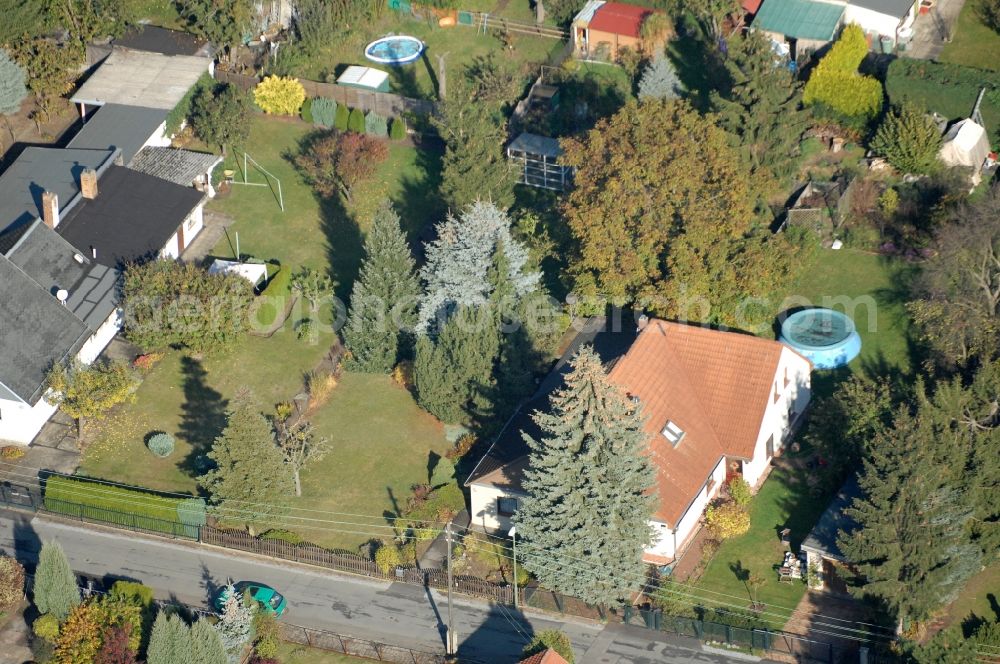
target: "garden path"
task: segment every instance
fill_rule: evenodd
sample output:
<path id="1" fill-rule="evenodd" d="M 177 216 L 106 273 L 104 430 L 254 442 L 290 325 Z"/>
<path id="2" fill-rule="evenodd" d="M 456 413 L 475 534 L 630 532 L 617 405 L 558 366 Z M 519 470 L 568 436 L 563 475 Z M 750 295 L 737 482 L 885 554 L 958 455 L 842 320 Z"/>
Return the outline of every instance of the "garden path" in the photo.
<path id="1" fill-rule="evenodd" d="M 920 59 L 936 60 L 941 53 L 945 44 L 951 40 L 961 11 L 966 0 L 939 0 L 928 14 L 919 14 L 914 24 L 914 37 L 907 51 L 903 52 L 904 56 Z"/>

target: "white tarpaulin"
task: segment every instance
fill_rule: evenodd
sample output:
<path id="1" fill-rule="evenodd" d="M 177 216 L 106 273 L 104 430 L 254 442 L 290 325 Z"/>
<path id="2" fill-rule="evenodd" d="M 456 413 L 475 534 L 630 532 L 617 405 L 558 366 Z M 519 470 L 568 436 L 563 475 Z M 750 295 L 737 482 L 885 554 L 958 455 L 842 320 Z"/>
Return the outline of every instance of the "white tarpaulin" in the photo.
<path id="1" fill-rule="evenodd" d="M 217 274 L 221 273 L 238 275 L 246 279 L 255 285 L 261 281 L 267 278 L 267 268 L 265 264 L 247 263 L 242 263 L 235 261 L 231 261 L 220 259 L 215 259 L 209 269 L 209 274 Z"/>
<path id="2" fill-rule="evenodd" d="M 964 119 L 951 127 L 944 136 L 944 142 L 939 154 L 940 158 L 949 166 L 962 166 L 971 167 L 978 172 L 981 168 L 990 151 L 989 140 L 985 130 L 982 126 L 970 119 Z"/>

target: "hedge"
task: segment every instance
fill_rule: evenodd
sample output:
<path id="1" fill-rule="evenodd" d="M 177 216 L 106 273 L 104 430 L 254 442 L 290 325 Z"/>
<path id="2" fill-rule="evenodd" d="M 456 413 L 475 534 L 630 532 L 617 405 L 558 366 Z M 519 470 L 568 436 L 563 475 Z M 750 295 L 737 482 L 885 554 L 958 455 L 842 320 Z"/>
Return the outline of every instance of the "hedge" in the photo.
<path id="1" fill-rule="evenodd" d="M 98 481 L 60 476 L 50 476 L 44 483 L 44 505 L 48 511 L 126 527 L 193 538 L 197 538 L 197 528 L 206 524 L 204 500 L 197 498 L 181 498 L 164 496 L 139 489 L 109 484 Z"/>

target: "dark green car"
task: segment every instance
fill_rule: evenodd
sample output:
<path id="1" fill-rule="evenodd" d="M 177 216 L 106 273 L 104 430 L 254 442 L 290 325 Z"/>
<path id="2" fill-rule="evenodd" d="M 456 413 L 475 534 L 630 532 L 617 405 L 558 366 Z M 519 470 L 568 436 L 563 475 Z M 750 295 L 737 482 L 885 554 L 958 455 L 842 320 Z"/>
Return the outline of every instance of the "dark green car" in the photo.
<path id="1" fill-rule="evenodd" d="M 286 599 L 274 589 L 265 584 L 246 581 L 241 581 L 233 584 L 237 594 L 247 596 L 258 604 L 262 610 L 279 618 L 286 610 L 287 606 Z M 228 585 L 221 589 L 216 596 L 214 604 L 217 611 L 222 611 L 225 604 L 229 597 Z"/>

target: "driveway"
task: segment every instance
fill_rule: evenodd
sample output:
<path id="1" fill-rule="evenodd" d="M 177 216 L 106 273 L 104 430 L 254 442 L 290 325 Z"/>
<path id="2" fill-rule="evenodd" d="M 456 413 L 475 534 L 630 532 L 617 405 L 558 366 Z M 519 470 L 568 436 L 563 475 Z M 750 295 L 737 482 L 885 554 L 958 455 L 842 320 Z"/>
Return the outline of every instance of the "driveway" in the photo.
<path id="1" fill-rule="evenodd" d="M 914 24 L 914 37 L 906 51 L 901 52 L 901 55 L 912 58 L 936 60 L 943 49 L 945 44 L 950 41 L 960 13 L 967 0 L 937 0 L 936 4 L 928 14 L 919 14 Z"/>

